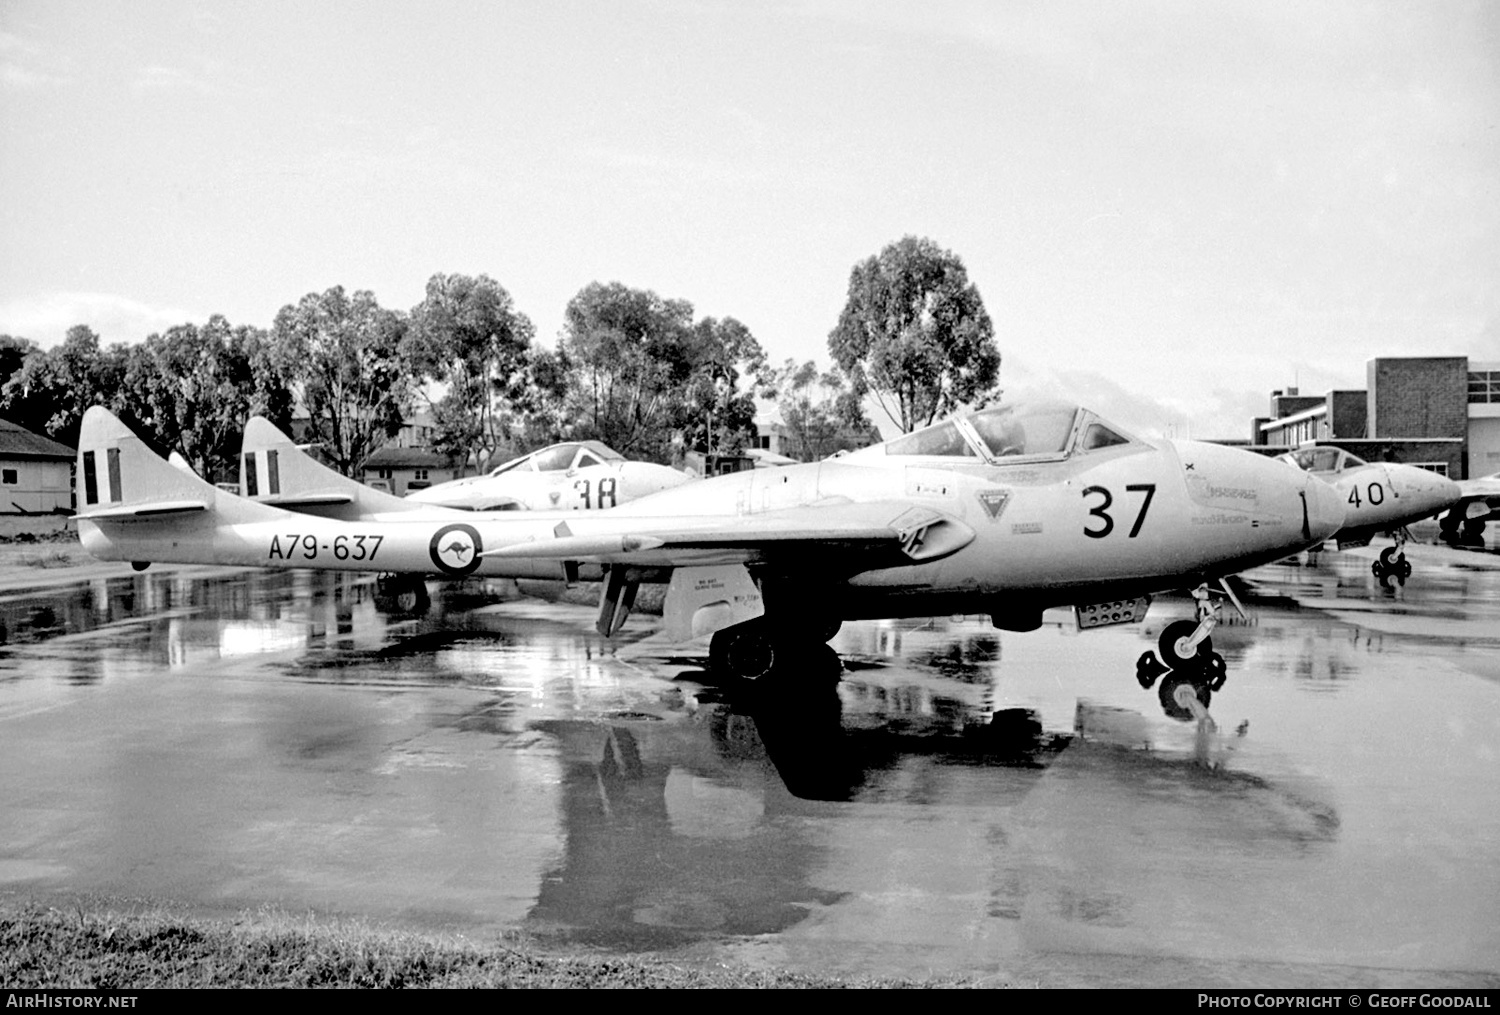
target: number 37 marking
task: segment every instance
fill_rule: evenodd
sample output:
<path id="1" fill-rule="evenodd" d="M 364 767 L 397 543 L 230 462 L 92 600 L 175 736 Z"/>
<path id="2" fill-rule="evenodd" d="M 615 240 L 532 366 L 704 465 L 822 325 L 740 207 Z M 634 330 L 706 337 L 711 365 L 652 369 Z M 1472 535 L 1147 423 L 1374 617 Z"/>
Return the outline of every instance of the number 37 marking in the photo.
<path id="1" fill-rule="evenodd" d="M 1114 530 L 1114 518 L 1107 512 L 1113 503 L 1113 496 L 1108 489 L 1100 486 L 1089 486 L 1082 491 L 1083 498 L 1088 498 L 1096 494 L 1103 498 L 1098 504 L 1089 508 L 1089 515 L 1103 523 L 1097 527 L 1084 526 L 1084 534 L 1092 538 L 1104 538 Z M 1156 484 L 1134 484 L 1126 486 L 1127 492 L 1144 492 L 1138 513 L 1128 534 L 1128 539 L 1137 537 L 1141 529 L 1156 488 Z"/>

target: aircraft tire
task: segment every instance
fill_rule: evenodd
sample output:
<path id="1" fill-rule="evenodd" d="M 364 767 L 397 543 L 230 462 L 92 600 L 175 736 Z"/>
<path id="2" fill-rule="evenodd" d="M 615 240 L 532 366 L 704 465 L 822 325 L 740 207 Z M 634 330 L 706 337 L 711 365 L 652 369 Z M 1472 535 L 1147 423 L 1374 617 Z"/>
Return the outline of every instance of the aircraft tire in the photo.
<path id="1" fill-rule="evenodd" d="M 1166 627 L 1159 638 L 1158 649 L 1162 662 L 1170 668 L 1175 669 L 1193 666 L 1196 662 L 1208 658 L 1212 650 L 1212 638 L 1205 638 L 1197 647 L 1196 655 L 1189 657 L 1181 657 L 1175 647 L 1176 642 L 1191 635 L 1197 628 L 1197 622 L 1184 620 L 1174 622 Z"/>
<path id="2" fill-rule="evenodd" d="M 1191 721 L 1194 717 L 1193 712 L 1176 701 L 1176 695 L 1179 688 L 1185 686 L 1191 686 L 1198 701 L 1206 708 L 1210 705 L 1212 694 L 1208 684 L 1191 674 L 1173 673 L 1162 678 L 1158 688 L 1159 701 L 1167 717 L 1182 721 Z"/>
<path id="3" fill-rule="evenodd" d="M 1389 571 L 1396 568 L 1398 559 L 1397 555 L 1398 551 L 1396 546 L 1383 548 L 1379 556 L 1379 562 L 1382 568 Z"/>
<path id="4" fill-rule="evenodd" d="M 751 621 L 714 633 L 710 643 L 710 668 L 716 674 L 743 682 L 754 682 L 769 674 L 775 665 L 777 652 L 774 640 L 770 638 L 764 624 Z"/>

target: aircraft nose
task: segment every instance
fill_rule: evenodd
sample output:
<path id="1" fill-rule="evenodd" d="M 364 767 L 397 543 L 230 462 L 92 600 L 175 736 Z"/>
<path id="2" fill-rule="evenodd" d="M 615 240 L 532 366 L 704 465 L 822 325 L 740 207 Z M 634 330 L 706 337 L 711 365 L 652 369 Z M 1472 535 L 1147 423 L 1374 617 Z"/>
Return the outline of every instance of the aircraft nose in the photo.
<path id="1" fill-rule="evenodd" d="M 1435 472 L 1410 465 L 1385 465 L 1392 486 L 1403 499 L 1403 504 L 1409 503 L 1412 508 L 1418 510 L 1428 510 L 1435 513 L 1457 502 L 1461 495 L 1458 485 L 1453 481 Z"/>
<path id="2" fill-rule="evenodd" d="M 1314 476 L 1306 474 L 1303 494 L 1307 509 L 1307 520 L 1309 539 L 1322 540 L 1330 538 L 1343 526 L 1345 518 L 1345 501 L 1334 487 Z"/>

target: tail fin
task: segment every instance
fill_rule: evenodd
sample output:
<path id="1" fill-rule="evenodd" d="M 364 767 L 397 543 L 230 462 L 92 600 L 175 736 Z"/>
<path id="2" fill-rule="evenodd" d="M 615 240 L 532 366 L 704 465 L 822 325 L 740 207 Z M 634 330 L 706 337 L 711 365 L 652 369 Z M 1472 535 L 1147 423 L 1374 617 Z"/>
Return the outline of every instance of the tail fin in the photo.
<path id="1" fill-rule="evenodd" d="M 328 518 L 354 520 L 375 514 L 420 511 L 432 515 L 433 507 L 390 495 L 343 476 L 318 462 L 295 444 L 292 439 L 263 417 L 255 416 L 247 421 L 242 442 L 240 489 L 247 498 L 269 505 Z"/>
<path id="2" fill-rule="evenodd" d="M 265 520 L 277 517 L 277 513 L 216 489 L 187 469 L 175 466 L 146 447 L 143 441 L 108 410 L 96 405 L 86 411 L 81 426 L 77 462 L 77 476 L 82 489 L 77 519 L 99 522 L 154 518 L 171 515 L 214 515 L 217 522 L 232 523 Z"/>

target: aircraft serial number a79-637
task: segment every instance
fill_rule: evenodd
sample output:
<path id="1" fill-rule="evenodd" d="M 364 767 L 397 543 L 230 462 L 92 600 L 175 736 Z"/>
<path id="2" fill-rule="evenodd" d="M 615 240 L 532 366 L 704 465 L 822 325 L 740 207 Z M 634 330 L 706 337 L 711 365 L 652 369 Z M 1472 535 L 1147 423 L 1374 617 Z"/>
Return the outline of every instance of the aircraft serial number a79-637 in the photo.
<path id="1" fill-rule="evenodd" d="M 370 571 L 458 579 L 471 575 L 601 581 L 599 632 L 612 637 L 626 621 L 641 583 L 665 583 L 665 632 L 677 641 L 711 634 L 711 665 L 736 679 L 756 679 L 787 658 L 831 638 L 843 620 L 985 613 L 1003 630 L 1034 630 L 1048 607 L 1075 606 L 1080 627 L 1141 620 L 1153 593 L 1193 588 L 1198 620 L 1173 623 L 1161 636 L 1161 670 L 1137 673 L 1145 687 L 1169 670 L 1204 704 L 1223 668 L 1208 639 L 1219 611 L 1207 583 L 1319 543 L 1342 526 L 1345 507 L 1334 489 L 1311 475 L 1233 448 L 1193 441 L 1145 441 L 1072 404 L 1008 404 L 960 415 L 914 433 L 827 461 L 743 472 L 694 482 L 595 512 L 510 512 L 462 517 L 340 521 L 293 513 L 224 492 L 159 458 L 106 409 L 90 408 L 82 425 L 78 465 L 84 493 L 78 524 L 82 545 L 97 558 L 135 563 L 173 562 Z"/>

